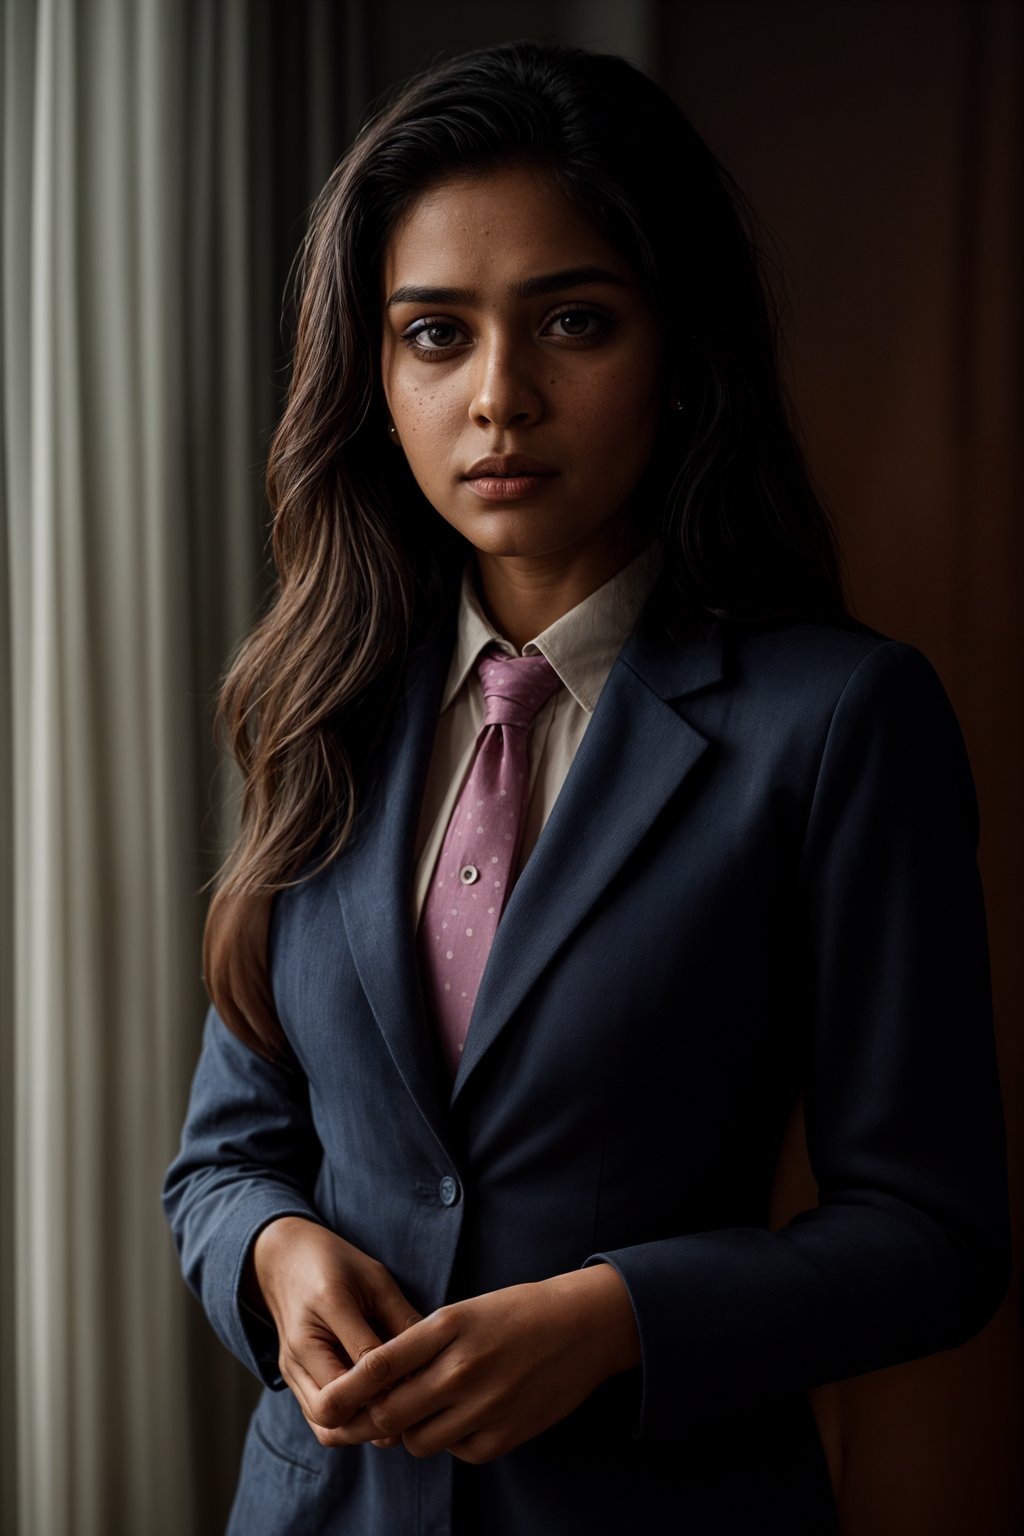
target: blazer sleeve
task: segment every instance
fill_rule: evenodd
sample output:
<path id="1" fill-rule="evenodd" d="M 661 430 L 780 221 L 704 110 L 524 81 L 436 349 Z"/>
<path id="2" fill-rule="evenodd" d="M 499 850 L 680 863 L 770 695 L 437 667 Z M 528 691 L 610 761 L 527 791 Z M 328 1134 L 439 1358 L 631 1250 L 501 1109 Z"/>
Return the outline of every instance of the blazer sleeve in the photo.
<path id="1" fill-rule="evenodd" d="M 260 1230 L 277 1216 L 294 1215 L 321 1221 L 313 1203 L 313 1188 L 323 1152 L 310 1117 L 307 1082 L 299 1066 L 271 1065 L 238 1039 L 211 1006 L 206 1017 L 202 1049 L 194 1077 L 179 1152 L 165 1175 L 161 1198 L 188 1285 L 199 1300 L 221 1341 L 269 1388 L 284 1389 L 278 1366 L 277 1330 L 240 1299 L 246 1257 Z"/>
<path id="2" fill-rule="evenodd" d="M 672 1437 L 696 1421 L 734 1412 L 770 1395 L 805 1389 L 959 1345 L 992 1315 L 1010 1282 L 1010 1248 L 1004 1131 L 992 1025 L 985 915 L 976 858 L 978 823 L 973 781 L 955 714 L 930 663 L 912 646 L 886 640 L 871 650 L 853 671 L 833 710 L 809 810 L 801 859 L 797 913 L 808 1026 L 804 1091 L 808 1150 L 820 1201 L 780 1230 L 732 1228 L 674 1237 L 589 1257 L 615 1266 L 630 1293 L 640 1335 L 643 1391 L 637 1437 Z"/>

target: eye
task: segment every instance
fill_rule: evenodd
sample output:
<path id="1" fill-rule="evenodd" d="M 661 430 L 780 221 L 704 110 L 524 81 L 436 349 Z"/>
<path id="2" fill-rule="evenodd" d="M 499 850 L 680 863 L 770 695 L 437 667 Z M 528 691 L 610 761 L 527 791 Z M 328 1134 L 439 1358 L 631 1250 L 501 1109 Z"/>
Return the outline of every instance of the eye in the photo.
<path id="1" fill-rule="evenodd" d="M 428 318 L 418 322 L 400 335 L 400 339 L 413 351 L 425 356 L 434 353 L 439 354 L 449 351 L 460 329 L 454 322 Z"/>
<path id="2" fill-rule="evenodd" d="M 609 317 L 594 309 L 584 306 L 572 306 L 559 311 L 548 320 L 546 328 L 555 325 L 561 328 L 556 334 L 566 339 L 581 340 L 595 340 L 607 330 L 611 323 Z"/>

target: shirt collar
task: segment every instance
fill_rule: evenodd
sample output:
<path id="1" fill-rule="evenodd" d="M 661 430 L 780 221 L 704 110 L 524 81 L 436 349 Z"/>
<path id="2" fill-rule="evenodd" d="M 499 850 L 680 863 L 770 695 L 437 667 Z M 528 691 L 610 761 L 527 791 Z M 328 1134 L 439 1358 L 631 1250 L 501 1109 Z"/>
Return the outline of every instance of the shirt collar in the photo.
<path id="1" fill-rule="evenodd" d="M 664 547 L 656 537 L 621 571 L 524 645 L 522 652 L 496 630 L 482 609 L 474 584 L 475 556 L 470 556 L 462 573 L 456 639 L 441 706 L 442 713 L 454 701 L 484 648 L 495 644 L 507 655 L 543 653 L 567 689 L 589 716 L 592 712 L 620 648 L 633 627 L 663 565 Z"/>

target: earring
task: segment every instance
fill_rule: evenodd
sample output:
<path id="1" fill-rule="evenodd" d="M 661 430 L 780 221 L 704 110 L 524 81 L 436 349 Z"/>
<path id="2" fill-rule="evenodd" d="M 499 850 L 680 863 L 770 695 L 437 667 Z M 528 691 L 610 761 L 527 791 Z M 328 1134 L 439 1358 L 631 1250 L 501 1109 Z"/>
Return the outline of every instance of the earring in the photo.
<path id="1" fill-rule="evenodd" d="M 397 429 L 395 425 L 391 424 L 388 429 L 390 435 L 397 438 Z"/>
<path id="2" fill-rule="evenodd" d="M 686 408 L 684 403 L 681 399 L 676 399 L 671 402 L 672 409 L 679 412 L 684 412 Z"/>

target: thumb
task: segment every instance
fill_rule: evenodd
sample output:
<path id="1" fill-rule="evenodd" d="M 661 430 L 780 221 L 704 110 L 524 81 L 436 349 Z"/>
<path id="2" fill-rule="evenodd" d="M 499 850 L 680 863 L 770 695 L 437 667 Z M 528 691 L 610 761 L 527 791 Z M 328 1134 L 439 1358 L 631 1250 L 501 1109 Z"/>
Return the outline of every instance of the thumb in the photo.
<path id="1" fill-rule="evenodd" d="M 374 1287 L 369 1310 L 374 1319 L 379 1325 L 383 1339 L 395 1337 L 422 1320 L 422 1316 L 407 1299 L 391 1275 L 385 1272 Z M 357 1357 L 353 1357 L 354 1364 Z"/>
<path id="2" fill-rule="evenodd" d="M 307 1388 L 320 1390 L 346 1372 L 361 1356 L 380 1342 L 365 1320 L 354 1310 L 347 1309 L 330 1318 L 321 1313 L 317 1318 L 310 1318 L 298 1337 L 294 1340 L 291 1352 L 294 1363 L 301 1368 Z"/>
<path id="3" fill-rule="evenodd" d="M 317 1351 L 316 1341 L 321 1337 L 330 1343 L 334 1356 L 334 1367 L 327 1380 L 333 1380 L 384 1341 L 383 1333 L 378 1333 L 368 1320 L 369 1309 L 364 1309 L 349 1293 L 321 1303 L 318 1309 L 319 1323 L 311 1325 L 307 1331 L 311 1358 Z"/>
<path id="4" fill-rule="evenodd" d="M 308 1421 L 323 1428 L 337 1428 L 342 1422 L 334 1409 L 329 1388 L 344 1375 L 355 1362 L 382 1342 L 353 1302 L 349 1301 L 320 1307 L 315 1316 L 309 1317 L 291 1344 L 286 1378 L 296 1395 Z"/>

